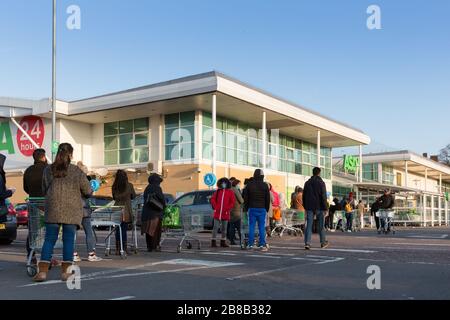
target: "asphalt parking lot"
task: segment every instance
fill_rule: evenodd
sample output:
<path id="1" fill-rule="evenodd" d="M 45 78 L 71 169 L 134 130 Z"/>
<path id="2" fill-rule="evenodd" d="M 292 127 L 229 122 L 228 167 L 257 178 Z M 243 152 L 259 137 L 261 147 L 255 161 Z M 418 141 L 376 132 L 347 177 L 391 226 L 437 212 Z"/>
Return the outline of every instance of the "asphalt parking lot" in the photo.
<path id="1" fill-rule="evenodd" d="M 176 253 L 176 242 L 168 239 L 160 253 L 149 253 L 144 250 L 144 239 L 139 236 L 140 251 L 123 260 L 116 256 L 111 256 L 100 262 L 83 261 L 79 264 L 81 271 L 81 288 L 69 290 L 66 283 L 59 281 L 60 271 L 58 267 L 50 270 L 48 283 L 34 284 L 26 273 L 25 260 L 25 242 L 27 230 L 21 228 L 16 242 L 9 246 L 0 246 L 0 278 L 2 285 L 0 299 L 103 299 L 107 300 L 148 299 L 192 299 L 196 300 L 215 299 L 233 300 L 250 299 L 294 300 L 299 299 L 375 299 L 404 300 L 427 299 L 450 299 L 450 230 L 446 227 L 431 229 L 399 229 L 396 235 L 377 235 L 373 229 L 356 233 L 329 233 L 330 249 L 319 249 L 317 234 L 313 236 L 313 251 L 303 251 L 303 238 L 293 236 L 275 237 L 268 239 L 272 249 L 267 253 L 242 250 L 238 247 L 210 249 L 209 244 L 210 233 L 199 234 L 203 249 L 184 250 L 180 253 Z M 367 284 L 369 266 L 379 266 L 381 289 L 369 290 Z M 79 231 L 78 242 L 83 248 L 84 234 Z M 103 256 L 104 244 L 98 244 L 99 255 Z M 105 237 L 105 232 L 98 232 L 99 238 Z M 87 255 L 80 249 L 81 257 Z"/>

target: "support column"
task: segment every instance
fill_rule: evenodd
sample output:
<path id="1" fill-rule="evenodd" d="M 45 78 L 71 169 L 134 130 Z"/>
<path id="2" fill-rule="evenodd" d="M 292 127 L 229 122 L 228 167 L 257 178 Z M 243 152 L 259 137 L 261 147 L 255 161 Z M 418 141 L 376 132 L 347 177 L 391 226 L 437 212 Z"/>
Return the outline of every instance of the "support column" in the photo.
<path id="1" fill-rule="evenodd" d="M 362 145 L 359 145 L 359 182 L 362 183 L 363 181 L 363 156 Z"/>
<path id="2" fill-rule="evenodd" d="M 262 116 L 262 168 L 265 169 L 266 169 L 267 154 L 267 136 L 266 115 L 266 111 L 263 111 Z"/>
<path id="3" fill-rule="evenodd" d="M 432 227 L 434 227 L 435 219 L 434 212 L 435 214 L 434 210 L 435 212 L 435 206 L 434 195 L 431 195 L 431 221 Z"/>
<path id="4" fill-rule="evenodd" d="M 382 163 L 378 163 L 378 181 L 381 185 L 383 182 L 383 167 Z"/>
<path id="5" fill-rule="evenodd" d="M 321 153 L 321 132 L 319 129 L 317 132 L 317 167 L 319 167 L 320 169 L 321 163 L 320 159 Z"/>
<path id="6" fill-rule="evenodd" d="M 426 213 L 427 204 L 426 206 L 427 198 L 426 194 L 423 194 L 422 197 L 422 219 L 423 227 L 426 227 L 426 214 L 427 212 Z"/>
<path id="7" fill-rule="evenodd" d="M 216 94 L 213 94 L 212 99 L 212 124 L 213 128 L 212 139 L 212 171 L 215 175 L 216 173 L 216 159 L 217 135 L 216 133 L 217 125 L 216 121 L 217 117 L 217 98 Z"/>
<path id="8" fill-rule="evenodd" d="M 425 171 L 425 186 L 424 190 L 427 191 L 428 179 L 428 168 L 426 168 Z"/>
<path id="9" fill-rule="evenodd" d="M 448 226 L 449 224 L 449 211 L 448 202 L 444 197 L 445 201 L 445 225 Z"/>
<path id="10" fill-rule="evenodd" d="M 438 225 L 441 226 L 442 224 L 442 200 L 441 202 L 442 198 L 440 194 L 438 197 L 438 218 L 439 220 Z"/>
<path id="11" fill-rule="evenodd" d="M 408 161 L 405 161 L 405 187 L 408 187 Z"/>

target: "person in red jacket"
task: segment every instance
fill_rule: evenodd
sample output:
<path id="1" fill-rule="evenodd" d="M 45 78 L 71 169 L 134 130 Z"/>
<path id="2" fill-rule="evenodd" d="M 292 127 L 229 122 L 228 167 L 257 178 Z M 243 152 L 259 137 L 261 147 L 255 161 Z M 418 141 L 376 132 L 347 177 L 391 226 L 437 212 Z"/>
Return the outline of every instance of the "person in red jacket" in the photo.
<path id="1" fill-rule="evenodd" d="M 233 191 L 231 188 L 231 183 L 229 179 L 225 178 L 220 178 L 217 183 L 218 190 L 212 195 L 211 200 L 211 204 L 214 211 L 214 223 L 213 227 L 211 247 L 217 247 L 216 239 L 219 227 L 220 227 L 221 231 L 221 236 L 220 247 L 230 247 L 226 242 L 227 229 L 227 225 L 230 219 L 230 213 L 234 206 L 235 202 L 235 196 Z"/>

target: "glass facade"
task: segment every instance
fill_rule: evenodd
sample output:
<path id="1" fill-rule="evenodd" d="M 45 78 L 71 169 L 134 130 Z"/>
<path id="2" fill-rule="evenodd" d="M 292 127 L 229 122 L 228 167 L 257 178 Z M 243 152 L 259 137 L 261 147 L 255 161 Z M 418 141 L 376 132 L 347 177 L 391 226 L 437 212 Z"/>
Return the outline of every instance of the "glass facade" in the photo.
<path id="1" fill-rule="evenodd" d="M 383 175 L 382 184 L 387 184 L 394 185 L 395 179 L 396 179 L 396 175 L 394 173 L 394 168 L 390 166 L 385 165 L 384 164 L 382 169 Z"/>
<path id="2" fill-rule="evenodd" d="M 149 159 L 149 118 L 140 118 L 140 119 L 112 122 L 104 124 L 104 164 L 107 165 L 130 164 L 137 163 L 146 163 Z"/>
<path id="3" fill-rule="evenodd" d="M 363 180 L 367 181 L 371 181 L 378 182 L 378 163 L 371 163 L 369 164 L 363 164 Z"/>
<path id="4" fill-rule="evenodd" d="M 165 115 L 164 138 L 165 160 L 185 160 L 194 159 L 195 155 L 195 111 L 191 111 L 189 112 L 185 112 Z"/>
<path id="5" fill-rule="evenodd" d="M 262 130 L 252 127 L 247 124 L 217 116 L 216 122 L 217 132 L 217 153 L 216 157 L 218 161 L 241 165 L 256 167 L 262 167 Z M 267 132 L 266 161 L 266 165 L 268 169 L 308 176 L 312 175 L 312 171 L 313 167 L 317 166 L 317 146 L 291 137 L 279 134 L 278 130 L 271 130 Z M 212 159 L 212 117 L 211 113 L 203 112 L 202 137 L 203 141 L 202 150 L 202 155 L 203 159 Z M 326 179 L 331 179 L 331 166 L 332 164 L 330 148 L 321 148 L 321 159 L 322 177 Z"/>

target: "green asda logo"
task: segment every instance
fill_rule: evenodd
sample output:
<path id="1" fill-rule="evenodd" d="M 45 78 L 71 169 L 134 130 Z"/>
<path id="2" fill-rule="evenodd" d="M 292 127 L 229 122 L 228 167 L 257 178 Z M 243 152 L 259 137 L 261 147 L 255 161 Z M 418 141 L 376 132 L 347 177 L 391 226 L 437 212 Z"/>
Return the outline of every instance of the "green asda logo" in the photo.
<path id="1" fill-rule="evenodd" d="M 360 161 L 359 157 L 357 157 L 349 155 L 345 155 L 344 158 L 344 168 L 345 172 L 354 173 L 356 173 L 360 165 Z"/>
<path id="2" fill-rule="evenodd" d="M 5 121 L 7 122 L 0 122 L 0 151 L 6 151 L 10 154 L 15 154 L 14 146 L 10 127 L 9 122 L 10 121 Z"/>

